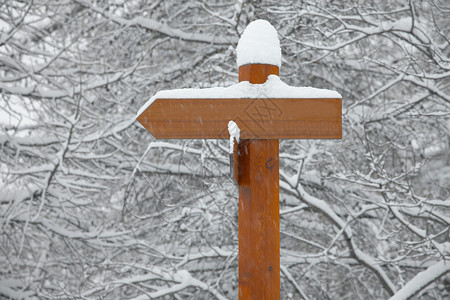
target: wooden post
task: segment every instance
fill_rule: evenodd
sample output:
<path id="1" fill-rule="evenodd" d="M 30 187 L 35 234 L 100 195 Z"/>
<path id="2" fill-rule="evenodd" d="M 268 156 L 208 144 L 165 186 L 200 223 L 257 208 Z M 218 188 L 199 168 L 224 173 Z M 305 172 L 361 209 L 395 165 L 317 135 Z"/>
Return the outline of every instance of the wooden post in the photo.
<path id="1" fill-rule="evenodd" d="M 279 139 L 251 139 L 249 140 L 241 140 L 239 144 L 238 173 L 239 197 L 239 299 L 244 300 L 280 299 L 280 279 L 279 230 Z M 255 84 L 263 84 L 271 74 L 278 75 L 280 69 L 276 66 L 263 64 L 242 65 L 239 69 L 239 81 L 248 81 Z"/>

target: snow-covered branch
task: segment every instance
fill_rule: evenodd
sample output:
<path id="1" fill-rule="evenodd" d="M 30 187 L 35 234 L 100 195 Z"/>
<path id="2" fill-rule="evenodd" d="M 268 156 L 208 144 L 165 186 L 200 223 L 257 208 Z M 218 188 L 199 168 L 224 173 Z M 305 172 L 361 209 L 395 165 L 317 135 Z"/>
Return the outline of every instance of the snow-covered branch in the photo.
<path id="1" fill-rule="evenodd" d="M 429 285 L 431 284 L 439 278 L 449 272 L 450 272 L 450 265 L 449 261 L 444 260 L 431 266 L 425 270 L 419 273 L 389 299 L 394 300 L 398 300 L 409 299 L 425 289 Z"/>

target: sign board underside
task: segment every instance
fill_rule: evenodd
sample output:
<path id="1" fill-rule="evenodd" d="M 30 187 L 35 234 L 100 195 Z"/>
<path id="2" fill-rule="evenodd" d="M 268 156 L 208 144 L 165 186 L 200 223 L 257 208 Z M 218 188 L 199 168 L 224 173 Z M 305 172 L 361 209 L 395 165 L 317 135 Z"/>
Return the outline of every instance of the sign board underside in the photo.
<path id="1" fill-rule="evenodd" d="M 228 123 L 231 119 L 240 127 L 242 139 L 303 139 L 307 138 L 338 139 L 342 137 L 341 114 L 341 99 L 306 99 L 284 98 L 265 98 L 261 99 L 247 98 L 239 99 L 157 99 L 138 117 L 138 121 L 156 138 L 167 139 L 229 139 Z"/>

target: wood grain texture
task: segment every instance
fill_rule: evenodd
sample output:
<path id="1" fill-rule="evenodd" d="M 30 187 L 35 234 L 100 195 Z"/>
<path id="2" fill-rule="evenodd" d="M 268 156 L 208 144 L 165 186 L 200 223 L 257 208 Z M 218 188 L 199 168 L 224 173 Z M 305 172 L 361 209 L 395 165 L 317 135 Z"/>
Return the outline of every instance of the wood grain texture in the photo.
<path id="1" fill-rule="evenodd" d="M 279 216 L 279 140 L 280 136 L 273 136 L 273 140 L 264 139 L 254 140 L 244 140 L 248 135 L 249 128 L 243 126 L 241 130 L 241 141 L 239 145 L 239 174 L 238 178 L 239 190 L 239 300 L 280 299 Z M 278 67 L 267 65 L 247 65 L 239 67 L 239 81 L 247 80 L 255 84 L 264 83 L 271 74 L 278 75 Z M 275 120 L 271 120 L 256 128 L 269 127 Z"/>
<path id="2" fill-rule="evenodd" d="M 238 183 L 239 178 L 238 180 L 239 168 L 238 169 L 239 161 L 239 153 L 238 144 L 235 138 L 234 140 L 233 157 L 233 162 L 231 167 L 233 168 L 232 173 L 233 179 L 235 183 Z"/>
<path id="3" fill-rule="evenodd" d="M 239 234 L 239 299 L 243 300 L 280 299 L 280 293 L 279 222 L 279 140 L 244 140 L 239 143 Z"/>
<path id="4" fill-rule="evenodd" d="M 311 99 L 269 98 L 267 99 L 158 99 L 138 117 L 138 121 L 156 138 L 169 139 L 226 139 L 230 137 L 227 128 L 229 120 L 234 120 L 241 130 L 241 138 L 246 139 L 300 139 L 305 138 L 338 139 L 342 137 L 341 116 L 341 99 Z"/>

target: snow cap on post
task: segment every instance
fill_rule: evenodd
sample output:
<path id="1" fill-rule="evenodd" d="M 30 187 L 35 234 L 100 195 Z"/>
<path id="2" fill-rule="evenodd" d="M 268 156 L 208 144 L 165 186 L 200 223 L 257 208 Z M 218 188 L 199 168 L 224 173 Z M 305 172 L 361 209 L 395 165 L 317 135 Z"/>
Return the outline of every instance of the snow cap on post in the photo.
<path id="1" fill-rule="evenodd" d="M 237 51 L 237 63 L 238 67 L 250 64 L 267 64 L 280 67 L 281 63 L 281 50 L 277 32 L 276 30 L 268 21 L 259 19 L 252 22 L 245 29 L 239 41 L 236 49 Z"/>

